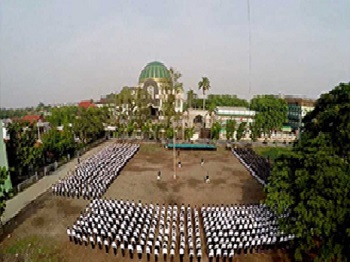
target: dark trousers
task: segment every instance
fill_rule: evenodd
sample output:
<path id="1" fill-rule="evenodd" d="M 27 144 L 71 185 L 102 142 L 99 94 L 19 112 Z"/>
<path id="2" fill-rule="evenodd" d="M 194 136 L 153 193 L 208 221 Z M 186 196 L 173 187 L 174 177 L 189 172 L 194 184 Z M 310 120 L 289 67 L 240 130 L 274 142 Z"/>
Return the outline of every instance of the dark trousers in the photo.
<path id="1" fill-rule="evenodd" d="M 129 250 L 129 254 L 131 259 L 133 259 L 133 251 L 131 250 Z"/>
<path id="2" fill-rule="evenodd" d="M 121 249 L 122 256 L 125 257 L 125 249 Z"/>
<path id="3" fill-rule="evenodd" d="M 109 253 L 109 246 L 107 245 L 105 245 L 105 252 L 108 253 Z"/>
<path id="4" fill-rule="evenodd" d="M 142 258 L 142 253 L 138 253 L 138 259 L 141 260 Z"/>
<path id="5" fill-rule="evenodd" d="M 95 243 L 93 242 L 91 242 L 91 245 L 92 249 L 95 249 Z"/>
<path id="6" fill-rule="evenodd" d="M 182 254 L 180 254 L 180 262 L 183 262 L 184 255 Z"/>
<path id="7" fill-rule="evenodd" d="M 150 253 L 147 253 L 147 261 L 149 262 L 150 260 Z"/>
<path id="8" fill-rule="evenodd" d="M 118 254 L 117 253 L 117 248 L 114 248 L 114 255 Z"/>

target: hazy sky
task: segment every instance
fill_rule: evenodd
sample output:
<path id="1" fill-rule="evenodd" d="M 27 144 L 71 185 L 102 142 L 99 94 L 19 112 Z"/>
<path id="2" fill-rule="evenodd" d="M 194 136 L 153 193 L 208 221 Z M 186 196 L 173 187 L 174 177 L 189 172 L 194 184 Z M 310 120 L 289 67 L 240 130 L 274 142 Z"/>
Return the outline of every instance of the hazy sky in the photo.
<path id="1" fill-rule="evenodd" d="M 211 82 L 211 93 L 235 94 L 244 98 L 249 98 L 249 30 L 247 0 L 216 1 L 212 0 L 137 1 L 39 0 L 2 0 L 0 6 L 0 107 L 22 107 L 37 104 L 41 101 L 47 103 L 73 102 L 91 98 L 96 99 L 101 95 L 118 91 L 125 85 L 136 86 L 141 69 L 149 62 L 156 60 L 163 62 L 167 67 L 173 66 L 183 74 L 182 80 L 186 90 L 190 88 L 197 90 L 197 84 L 202 76 L 208 76 Z M 350 0 L 344 0 L 282 0 L 270 1 L 250 0 L 251 20 L 251 95 L 267 93 L 301 94 L 317 98 L 321 92 L 328 91 L 341 82 L 350 82 Z"/>

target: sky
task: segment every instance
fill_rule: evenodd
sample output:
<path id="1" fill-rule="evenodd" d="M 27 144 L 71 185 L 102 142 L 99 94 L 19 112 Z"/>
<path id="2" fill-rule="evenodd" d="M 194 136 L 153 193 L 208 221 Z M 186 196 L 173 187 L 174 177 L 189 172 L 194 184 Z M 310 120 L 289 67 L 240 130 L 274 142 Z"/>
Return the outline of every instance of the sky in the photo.
<path id="1" fill-rule="evenodd" d="M 211 83 L 210 94 L 235 94 L 242 98 L 248 99 L 257 94 L 276 94 L 301 95 L 316 99 L 321 93 L 329 91 L 341 82 L 350 83 L 350 0 L 344 0 L 268 0 L 230 0 L 226 1 L 202 0 L 147 1 L 87 0 L 2 0 L 0 4 L 0 107 L 19 107 L 34 106 L 41 102 L 49 104 L 77 102 L 86 99 L 99 99 L 101 95 L 119 92 L 123 86 L 136 86 L 140 72 L 147 63 L 160 60 L 168 67 L 173 67 L 182 73 L 182 81 L 186 90 L 198 90 L 198 83 L 203 76 L 207 76 Z"/>

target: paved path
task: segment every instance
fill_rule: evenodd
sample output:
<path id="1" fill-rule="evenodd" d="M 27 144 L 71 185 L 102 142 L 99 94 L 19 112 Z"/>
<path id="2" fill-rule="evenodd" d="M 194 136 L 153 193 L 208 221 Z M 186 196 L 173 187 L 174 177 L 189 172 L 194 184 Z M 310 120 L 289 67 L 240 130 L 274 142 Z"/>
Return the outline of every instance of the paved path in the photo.
<path id="1" fill-rule="evenodd" d="M 37 198 L 45 192 L 62 177 L 66 176 L 68 171 L 74 170 L 75 166 L 77 163 L 77 159 L 74 159 L 67 163 L 63 165 L 50 175 L 44 177 L 23 191 L 19 193 L 11 199 L 7 201 L 5 211 L 2 218 L 2 223 L 5 224 L 11 219 L 16 216 L 19 212 L 31 202 Z M 81 159 L 84 159 L 99 151 L 108 144 L 112 143 L 114 140 L 110 140 L 91 149 L 81 156 Z"/>

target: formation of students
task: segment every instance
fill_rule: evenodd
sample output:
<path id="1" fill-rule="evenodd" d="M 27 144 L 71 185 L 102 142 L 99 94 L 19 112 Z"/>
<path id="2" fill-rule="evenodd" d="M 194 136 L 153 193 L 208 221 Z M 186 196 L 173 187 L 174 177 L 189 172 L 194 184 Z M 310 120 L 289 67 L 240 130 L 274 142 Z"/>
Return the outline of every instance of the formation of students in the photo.
<path id="1" fill-rule="evenodd" d="M 67 176 L 63 179 L 59 180 L 56 184 L 52 186 L 52 192 L 57 195 L 71 197 L 90 199 L 98 198 L 102 196 L 110 185 L 118 175 L 121 170 L 139 149 L 139 145 L 135 144 L 128 144 L 114 144 L 106 147 L 96 154 L 77 165 L 73 174 Z"/>
<path id="2" fill-rule="evenodd" d="M 91 246 L 94 250 L 96 246 L 100 249 L 104 249 L 106 253 L 113 252 L 116 256 L 119 252 L 122 257 L 128 256 L 132 260 L 136 254 L 139 260 L 145 256 L 148 262 L 154 255 L 154 260 L 158 261 L 159 257 L 163 257 L 163 261 L 172 261 L 177 254 L 180 258 L 180 261 L 192 261 L 197 256 L 197 261 L 201 261 L 202 256 L 199 212 L 196 208 L 192 209 L 189 205 L 186 209 L 183 203 L 179 208 L 176 204 L 172 205 L 146 204 L 144 205 L 140 202 L 136 203 L 133 201 L 94 199 L 85 210 L 78 218 L 71 228 L 67 228 L 67 233 L 70 240 L 76 244 Z"/>
<path id="3" fill-rule="evenodd" d="M 261 184 L 265 186 L 267 182 L 271 167 L 269 162 L 263 157 L 257 154 L 250 148 L 234 148 L 232 152 L 240 161 L 250 172 L 258 181 Z"/>
<path id="4" fill-rule="evenodd" d="M 278 229 L 276 216 L 264 205 L 260 204 L 251 205 L 211 206 L 201 208 L 201 213 L 203 221 L 203 228 L 206 241 L 206 246 L 208 253 L 209 261 L 213 261 L 214 257 L 218 262 L 221 258 L 225 262 L 227 258 L 231 262 L 235 254 L 258 252 L 265 249 L 271 249 L 275 247 L 284 247 L 288 241 L 295 237 L 291 235 L 286 235 Z"/>

